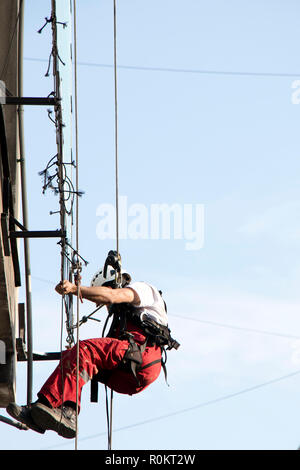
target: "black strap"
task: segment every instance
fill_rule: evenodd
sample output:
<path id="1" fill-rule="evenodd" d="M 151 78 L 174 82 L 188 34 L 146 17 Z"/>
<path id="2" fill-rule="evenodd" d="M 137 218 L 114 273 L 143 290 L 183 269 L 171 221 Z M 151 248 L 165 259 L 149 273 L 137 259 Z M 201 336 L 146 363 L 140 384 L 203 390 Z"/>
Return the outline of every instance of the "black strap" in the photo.
<path id="1" fill-rule="evenodd" d="M 139 370 L 143 370 L 157 363 L 161 363 L 162 367 L 164 372 L 165 380 L 168 386 L 169 386 L 168 382 L 167 381 L 167 370 L 165 362 L 161 359 L 157 359 L 145 365 L 140 368 L 139 369 Z"/>
<path id="2" fill-rule="evenodd" d="M 162 362 L 161 359 L 156 359 L 158 360 L 155 360 L 139 368 L 139 370 L 143 370 L 147 368 L 152 366 L 153 365 L 157 363 L 161 363 Z"/>
<path id="3" fill-rule="evenodd" d="M 90 401 L 94 403 L 97 403 L 98 401 L 98 381 L 96 378 L 92 378 L 91 382 L 90 395 Z"/>
<path id="4" fill-rule="evenodd" d="M 162 357 L 159 359 L 153 361 L 139 368 L 138 370 L 143 370 L 157 363 L 161 363 L 164 373 L 166 383 L 169 387 L 169 385 L 167 381 L 167 370 L 166 366 L 167 358 L 167 354 L 165 348 L 162 348 L 162 353 L 164 353 L 165 357 L 165 359 Z"/>

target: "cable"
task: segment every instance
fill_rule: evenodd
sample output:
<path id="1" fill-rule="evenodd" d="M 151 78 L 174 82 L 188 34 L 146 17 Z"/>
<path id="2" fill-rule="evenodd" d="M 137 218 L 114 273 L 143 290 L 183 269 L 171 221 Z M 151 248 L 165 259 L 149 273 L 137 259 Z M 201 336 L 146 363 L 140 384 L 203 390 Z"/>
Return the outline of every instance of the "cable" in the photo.
<path id="1" fill-rule="evenodd" d="M 144 420 L 136 423 L 131 424 L 114 429 L 114 432 L 118 432 L 129 429 L 155 422 L 169 418 L 175 416 L 189 412 L 208 406 L 214 405 L 221 402 L 252 392 L 296 376 L 300 374 L 300 369 L 293 372 L 261 383 L 241 390 L 218 397 L 214 399 L 203 402 L 187 408 L 182 409 L 162 415 Z M 84 437 L 80 439 L 81 441 L 88 440 L 107 434 L 105 432 L 101 432 L 96 434 Z M 59 447 L 66 444 L 59 444 L 50 448 Z"/>
<path id="2" fill-rule="evenodd" d="M 208 406 L 210 406 L 229 399 L 251 392 L 279 382 L 293 377 L 300 374 L 300 369 L 294 372 L 253 386 L 243 389 L 239 391 L 228 394 L 211 400 L 200 403 L 191 407 L 186 408 L 160 416 L 155 418 L 151 418 L 140 422 L 118 428 L 114 430 L 114 432 L 121 431 L 153 422 L 155 422 L 192 411 Z"/>
<path id="3" fill-rule="evenodd" d="M 60 104 L 55 107 L 55 119 L 57 154 L 57 163 L 58 169 L 57 173 L 58 179 L 59 204 L 60 222 L 62 232 L 64 232 L 66 227 L 65 222 L 65 209 L 63 201 L 63 157 L 63 153 L 62 149 L 63 145 L 63 133 L 62 110 Z M 52 37 L 52 50 L 51 54 L 53 58 L 52 70 L 54 85 L 54 96 L 61 100 L 60 75 L 58 66 L 57 31 L 56 6 L 56 0 L 51 0 L 51 18 L 48 23 L 51 23 Z M 64 401 L 64 373 L 65 375 L 63 360 L 63 327 L 64 309 L 66 310 L 67 316 L 67 324 L 68 336 L 67 341 L 70 347 L 73 339 L 68 328 L 69 324 L 69 320 L 68 316 L 69 312 L 69 306 L 64 295 L 61 298 L 61 313 L 60 336 L 60 360 L 61 384 L 61 393 L 62 405 Z M 64 280 L 66 267 L 64 254 L 65 252 L 65 237 L 62 237 L 60 242 L 61 248 L 61 255 L 60 272 L 61 282 Z M 63 409 L 61 406 L 61 415 L 60 419 L 62 420 L 63 415 L 62 413 Z M 50 63 L 49 61 L 48 70 L 50 67 Z"/>
<path id="4" fill-rule="evenodd" d="M 122 65 L 118 65 L 119 69 L 129 70 L 157 72 L 181 73 L 190 74 L 201 74 L 229 76 L 239 76 L 262 77 L 290 77 L 292 78 L 299 77 L 300 72 L 294 73 L 284 73 L 268 72 L 228 71 L 216 70 L 194 69 L 190 69 L 166 67 L 156 67 L 138 66 Z M 79 66 L 93 67 L 106 68 L 113 68 L 115 65 L 100 63 L 82 62 L 78 62 Z M 47 62 L 47 60 L 39 58 L 26 57 L 24 60 L 28 61 L 43 62 Z"/>
<path id="5" fill-rule="evenodd" d="M 198 318 L 194 318 L 186 316 L 169 313 L 168 316 L 190 321 L 192 321 L 209 325 L 218 327 L 231 329 L 235 330 L 248 332 L 258 334 L 267 335 L 271 336 L 284 338 L 289 339 L 300 339 L 300 336 L 289 334 L 272 332 L 272 331 L 263 330 L 235 325 L 218 322 L 213 321 L 209 320 L 203 320 Z M 34 276 L 30 276 L 34 279 L 40 282 L 47 283 L 54 285 L 56 285 L 56 283 L 47 279 L 42 278 Z"/>
<path id="6" fill-rule="evenodd" d="M 188 317 L 174 314 L 169 314 L 169 316 L 171 316 L 183 319 L 197 322 L 214 326 L 232 329 L 238 330 L 255 333 L 273 336 L 286 338 L 291 339 L 300 339 L 300 336 L 288 334 L 272 332 L 264 330 L 255 329 L 253 328 L 243 327 L 232 325 L 216 322 L 207 320 L 203 320 L 195 318 Z"/>
<path id="7" fill-rule="evenodd" d="M 75 225 L 76 227 L 76 252 L 79 253 L 79 188 L 79 170 L 78 131 L 78 96 L 77 89 L 78 91 L 77 78 L 77 25 L 76 0 L 73 0 L 73 13 L 74 47 L 74 91 L 75 113 L 75 147 L 76 159 L 75 157 L 76 165 L 76 213 L 75 217 L 76 221 Z M 80 294 L 80 280 L 79 265 L 78 265 L 77 268 L 77 343 L 76 354 L 77 358 L 76 360 L 77 364 L 76 369 L 76 426 L 75 447 L 76 451 L 78 448 L 78 419 L 79 405 L 78 407 L 79 399 L 79 316 Z M 80 264 L 78 259 L 77 263 Z"/>

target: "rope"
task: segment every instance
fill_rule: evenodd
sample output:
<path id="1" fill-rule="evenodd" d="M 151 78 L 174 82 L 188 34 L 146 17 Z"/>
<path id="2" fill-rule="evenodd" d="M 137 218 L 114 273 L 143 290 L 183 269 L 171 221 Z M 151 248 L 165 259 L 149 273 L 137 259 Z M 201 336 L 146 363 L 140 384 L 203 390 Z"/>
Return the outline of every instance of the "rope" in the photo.
<path id="1" fill-rule="evenodd" d="M 109 436 L 108 450 L 112 450 L 112 425 L 113 407 L 113 391 L 111 388 L 110 405 L 110 421 L 109 432 L 108 436 Z"/>
<path id="2" fill-rule="evenodd" d="M 119 187 L 118 164 L 118 99 L 117 68 L 117 11 L 116 0 L 113 0 L 113 16 L 114 38 L 114 104 L 115 126 L 115 183 L 116 225 L 116 249 L 118 257 L 120 257 L 119 254 Z M 112 450 L 112 425 L 113 403 L 113 391 L 111 388 L 110 399 L 110 411 L 108 411 L 108 399 L 106 399 L 106 409 L 108 425 L 108 450 Z M 121 280 L 121 274 L 117 279 L 117 283 L 120 284 Z"/>
<path id="3" fill-rule="evenodd" d="M 76 0 L 73 0 L 73 14 L 74 48 L 74 90 L 75 112 L 75 151 L 76 155 L 75 159 L 76 163 L 76 212 L 75 216 L 76 236 L 76 252 L 79 253 L 79 185 L 78 187 L 79 179 L 79 168 L 78 164 L 79 162 L 78 139 L 78 111 L 77 80 L 77 31 L 76 8 Z M 76 360 L 77 364 L 76 369 L 76 426 L 75 449 L 76 451 L 78 447 L 78 423 L 79 401 L 79 310 L 80 300 L 82 301 L 80 290 L 79 263 L 79 258 L 77 264 L 77 312 L 77 343 L 76 354 L 77 358 Z"/>
<path id="4" fill-rule="evenodd" d="M 113 11 L 114 9 L 114 86 L 115 108 L 115 174 L 116 206 L 116 250 L 119 255 L 119 206 L 118 201 L 119 197 L 118 192 L 118 107 L 117 84 L 117 36 L 116 13 L 116 0 L 114 0 Z"/>
<path id="5" fill-rule="evenodd" d="M 109 405 L 107 385 L 105 385 L 106 405 L 107 428 L 108 450 L 112 450 L 112 416 L 113 398 L 113 392 L 111 389 L 110 403 Z"/>
<path id="6" fill-rule="evenodd" d="M 114 0 L 113 10 L 114 16 L 114 86 L 115 108 L 115 186 L 116 196 L 115 194 L 116 200 L 116 251 L 119 256 L 119 192 L 118 185 L 119 187 L 118 166 L 118 104 L 117 81 L 117 21 L 116 4 L 116 0 Z"/>

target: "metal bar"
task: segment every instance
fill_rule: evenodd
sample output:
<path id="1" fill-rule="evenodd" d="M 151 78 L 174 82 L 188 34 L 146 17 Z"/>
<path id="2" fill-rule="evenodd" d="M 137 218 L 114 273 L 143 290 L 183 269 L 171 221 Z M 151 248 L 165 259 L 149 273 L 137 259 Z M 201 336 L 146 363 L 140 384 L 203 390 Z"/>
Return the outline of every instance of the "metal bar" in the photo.
<path id="1" fill-rule="evenodd" d="M 1 415 L 0 416 L 0 421 L 4 423 L 15 427 L 21 430 L 28 430 L 28 427 L 24 424 L 13 420 L 5 417 Z"/>
<path id="2" fill-rule="evenodd" d="M 10 233 L 10 237 L 13 238 L 22 238 L 26 239 L 31 238 L 53 238 L 58 237 L 56 238 L 61 238 L 65 237 L 65 232 L 60 230 L 46 231 L 31 231 L 27 230 L 29 231 L 11 231 Z"/>
<path id="3" fill-rule="evenodd" d="M 6 256 L 10 256 L 10 247 L 8 235 L 9 231 L 8 225 L 8 221 L 7 214 L 3 213 L 1 215 L 1 223 L 2 235 L 4 254 Z"/>
<path id="4" fill-rule="evenodd" d="M 25 319 L 25 304 L 23 303 L 18 303 L 18 311 L 19 329 L 19 338 L 20 338 L 25 342 Z"/>
<path id="5" fill-rule="evenodd" d="M 10 211 L 12 199 L 11 194 L 11 185 L 10 176 L 8 176 L 4 175 L 3 180 L 2 190 L 3 210 L 4 213 L 8 214 Z M 3 158 L 2 161 L 3 163 Z"/>
<path id="6" fill-rule="evenodd" d="M 30 250 L 28 238 L 24 238 L 24 253 L 25 275 L 26 305 L 27 348 L 27 405 L 31 404 L 32 400 L 33 374 L 33 365 L 32 352 L 33 344 L 32 321 L 32 307 L 31 284 L 30 254 Z M 18 103 L 18 130 L 20 157 L 21 196 L 22 202 L 23 224 L 26 228 L 28 225 L 28 215 L 27 192 L 26 170 L 25 161 L 24 132 L 24 123 L 23 118 L 24 112 L 22 103 Z M 18 97 L 23 97 L 23 41 L 24 19 L 24 0 L 20 0 L 19 5 L 19 17 L 18 40 Z"/>
<path id="7" fill-rule="evenodd" d="M 36 361 L 56 360 L 60 360 L 61 358 L 61 352 L 47 352 L 43 353 L 33 353 L 33 360 Z"/>
<path id="8" fill-rule="evenodd" d="M 10 181 L 10 173 L 8 155 L 6 137 L 5 126 L 2 106 L 0 103 L 0 142 L 1 158 L 3 173 L 3 200 L 3 212 L 8 216 L 13 216 L 14 212 L 11 184 Z M 19 264 L 18 253 L 18 248 L 16 244 L 14 239 L 10 239 L 10 245 L 12 258 L 14 271 L 15 282 L 15 286 L 18 287 L 21 285 L 21 280 Z M 10 219 L 7 221 L 9 230 L 12 230 L 11 221 Z M 4 220 L 2 224 L 3 236 L 5 236 L 5 231 Z M 8 256 L 9 254 L 8 248 L 9 247 L 5 246 L 6 251 L 5 255 Z"/>
<path id="9" fill-rule="evenodd" d="M 22 230 L 25 231 L 27 231 L 26 227 L 25 227 L 17 220 L 13 217 L 11 215 L 11 219 L 15 224 L 16 225 Z"/>
<path id="10" fill-rule="evenodd" d="M 17 361 L 27 361 L 27 352 L 26 352 L 24 340 L 21 338 L 16 338 L 16 343 L 17 357 Z"/>
<path id="11" fill-rule="evenodd" d="M 8 180 L 10 179 L 10 173 L 8 155 L 7 143 L 5 125 L 3 109 L 2 105 L 0 103 L 0 142 L 1 158 L 3 174 L 4 178 Z"/>
<path id="12" fill-rule="evenodd" d="M 12 257 L 13 264 L 14 270 L 15 284 L 16 288 L 21 286 L 21 277 L 19 260 L 18 253 L 18 247 L 17 242 L 15 238 L 10 238 L 11 253 Z M 13 231 L 15 227 L 14 226 L 11 220 L 9 220 L 9 232 Z"/>
<path id="13" fill-rule="evenodd" d="M 10 105 L 26 105 L 47 106 L 54 106 L 58 105 L 59 101 L 57 98 L 53 97 L 24 97 L 18 96 L 20 97 L 15 97 L 7 96 L 5 99 L 5 103 L 3 104 Z"/>
<path id="14" fill-rule="evenodd" d="M 61 352 L 49 352 L 41 353 L 33 352 L 33 361 L 43 361 L 56 360 L 60 360 L 61 358 Z M 18 362 L 26 362 L 27 360 L 27 356 L 25 353 L 24 355 L 20 355 L 20 357 L 18 357 Z"/>

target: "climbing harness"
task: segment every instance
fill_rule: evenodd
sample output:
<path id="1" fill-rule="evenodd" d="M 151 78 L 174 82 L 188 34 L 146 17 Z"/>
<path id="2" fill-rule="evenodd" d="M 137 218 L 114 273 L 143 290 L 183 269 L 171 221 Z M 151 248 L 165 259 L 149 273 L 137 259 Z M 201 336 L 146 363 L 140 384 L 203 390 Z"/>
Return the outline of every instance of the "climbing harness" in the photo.
<path id="1" fill-rule="evenodd" d="M 139 386 L 139 381 L 137 376 L 137 372 L 160 362 L 164 372 L 167 383 L 167 371 L 166 367 L 167 355 L 167 351 L 173 349 L 177 350 L 180 345 L 171 335 L 171 331 L 168 326 L 161 325 L 148 317 L 141 319 L 137 308 L 130 304 L 126 303 L 112 304 L 109 308 L 102 332 L 102 336 L 110 337 L 128 341 L 128 348 L 120 365 L 119 368 L 133 374 Z M 98 398 L 98 382 L 106 382 L 111 371 L 102 371 L 91 379 L 91 402 L 97 402 Z M 142 356 L 147 346 L 153 346 L 153 344 L 161 348 L 161 358 L 151 362 L 142 366 L 143 359 Z M 138 345 L 134 340 L 134 336 L 127 328 L 129 323 L 136 326 L 142 331 L 146 338 L 144 344 Z M 108 333 L 105 335 L 107 325 L 110 318 L 112 321 Z M 107 260 L 112 261 L 108 255 Z M 110 287 L 117 288 L 113 284 Z M 109 252 L 111 257 L 113 252 Z M 108 265 L 107 261 L 104 265 Z M 165 309 L 167 309 L 165 301 Z"/>
<path id="2" fill-rule="evenodd" d="M 136 372 L 141 369 L 142 355 L 147 345 L 155 345 L 160 347 L 163 355 L 164 352 L 165 359 L 161 359 L 164 372 L 166 377 L 166 350 L 178 349 L 180 345 L 176 340 L 172 338 L 170 329 L 166 326 L 160 324 L 149 318 L 141 320 L 136 308 L 129 304 L 125 303 L 114 304 L 110 307 L 108 315 L 113 315 L 112 323 L 108 335 L 110 337 L 116 337 L 119 339 L 127 339 L 129 343 L 129 349 L 125 355 L 124 362 L 127 367 L 128 365 L 136 378 Z M 135 325 L 141 329 L 146 337 L 146 341 L 143 345 L 139 346 L 134 342 L 132 334 L 127 331 L 127 326 L 128 322 Z M 144 368 L 151 366 L 149 365 L 145 365 Z"/>

